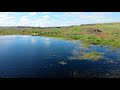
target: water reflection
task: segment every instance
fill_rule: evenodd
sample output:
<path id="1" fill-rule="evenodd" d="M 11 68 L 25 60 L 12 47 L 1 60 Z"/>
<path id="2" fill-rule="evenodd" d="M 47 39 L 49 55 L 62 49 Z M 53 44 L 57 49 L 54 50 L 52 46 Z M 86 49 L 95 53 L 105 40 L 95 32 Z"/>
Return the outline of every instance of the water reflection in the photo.
<path id="1" fill-rule="evenodd" d="M 45 38 L 47 37 L 43 38 L 46 40 L 44 41 L 47 46 L 50 46 L 50 42 L 51 44 L 50 39 L 51 38 Z"/>
<path id="2" fill-rule="evenodd" d="M 33 37 L 31 40 L 32 43 L 35 43 L 36 41 Z"/>
<path id="3" fill-rule="evenodd" d="M 28 38 L 30 36 L 28 35 L 3 35 L 5 36 L 1 35 L 0 34 L 0 39 L 10 39 L 23 38 Z"/>
<path id="4" fill-rule="evenodd" d="M 101 47 L 98 45 L 90 45 L 89 47 L 83 46 L 86 44 L 84 44 L 79 41 L 68 41 L 55 39 L 51 38 L 35 36 L 23 35 L 7 35 L 3 36 L 0 36 L 0 77 L 27 77 L 53 78 L 58 77 L 71 77 L 75 78 L 94 77 L 116 77 L 120 76 L 120 48 L 112 49 L 112 47 L 105 46 Z M 102 55 L 103 58 L 99 58 L 101 59 L 95 61 L 94 58 L 98 59 L 99 55 Z M 76 57 L 79 59 L 70 60 L 72 59 L 67 57 Z M 100 54 L 101 53 L 105 53 L 104 54 Z"/>

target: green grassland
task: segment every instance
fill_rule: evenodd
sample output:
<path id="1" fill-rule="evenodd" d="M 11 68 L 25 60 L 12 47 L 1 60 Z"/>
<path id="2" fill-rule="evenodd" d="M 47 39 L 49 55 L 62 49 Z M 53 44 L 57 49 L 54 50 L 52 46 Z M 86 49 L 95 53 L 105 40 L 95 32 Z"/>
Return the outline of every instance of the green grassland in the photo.
<path id="1" fill-rule="evenodd" d="M 91 44 L 108 45 L 116 47 L 120 47 L 120 23 L 103 23 L 103 24 L 87 25 L 80 25 L 64 27 L 59 27 L 43 28 L 18 28 L 0 29 L 0 35 L 25 35 L 42 36 L 51 37 L 60 38 L 68 40 L 79 40 L 85 43 L 90 44 Z M 93 30 L 97 30 L 96 29 L 100 31 L 101 32 L 96 32 Z"/>

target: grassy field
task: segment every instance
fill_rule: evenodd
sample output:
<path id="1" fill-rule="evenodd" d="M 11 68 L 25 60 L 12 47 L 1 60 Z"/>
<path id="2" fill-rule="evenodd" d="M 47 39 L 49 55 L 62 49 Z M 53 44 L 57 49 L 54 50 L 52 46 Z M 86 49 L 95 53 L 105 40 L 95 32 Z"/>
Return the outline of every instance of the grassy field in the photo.
<path id="1" fill-rule="evenodd" d="M 79 40 L 85 43 L 90 44 L 91 44 L 108 45 L 116 47 L 120 47 L 120 23 L 106 23 L 102 24 L 86 25 L 77 26 L 61 27 L 44 28 L 11 28 L 7 29 L 1 28 L 0 31 L 0 35 L 28 35 L 39 36 L 43 36 L 59 38 L 70 40 Z"/>

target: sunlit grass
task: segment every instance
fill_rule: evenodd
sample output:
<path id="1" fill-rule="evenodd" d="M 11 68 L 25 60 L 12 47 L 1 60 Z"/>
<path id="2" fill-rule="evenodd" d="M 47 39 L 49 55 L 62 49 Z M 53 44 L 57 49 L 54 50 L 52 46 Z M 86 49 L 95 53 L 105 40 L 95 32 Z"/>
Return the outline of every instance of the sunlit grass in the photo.
<path id="1" fill-rule="evenodd" d="M 43 36 L 59 38 L 67 40 L 79 40 L 85 43 L 99 45 L 107 45 L 115 47 L 120 47 L 120 23 L 109 23 L 107 24 L 98 24 L 90 26 L 77 26 L 76 24 L 76 26 L 56 28 L 12 28 L 4 29 L 0 29 L 0 35 L 28 35 L 39 36 Z M 94 31 L 90 32 L 90 33 L 86 31 L 90 31 L 88 30 L 92 28 L 93 30 L 94 28 L 99 30 L 103 33 L 99 34 L 100 33 L 95 34 Z"/>
<path id="2" fill-rule="evenodd" d="M 95 61 L 99 60 L 103 58 L 103 53 L 97 52 L 93 51 L 95 52 L 85 52 L 87 53 L 84 52 L 80 53 L 80 55 L 69 57 L 67 58 L 70 60 L 88 60 Z"/>
<path id="3" fill-rule="evenodd" d="M 82 57 L 83 59 L 87 60 L 91 59 L 89 60 L 98 60 L 102 58 L 102 53 L 96 52 L 88 52 L 90 53 L 85 53 Z"/>

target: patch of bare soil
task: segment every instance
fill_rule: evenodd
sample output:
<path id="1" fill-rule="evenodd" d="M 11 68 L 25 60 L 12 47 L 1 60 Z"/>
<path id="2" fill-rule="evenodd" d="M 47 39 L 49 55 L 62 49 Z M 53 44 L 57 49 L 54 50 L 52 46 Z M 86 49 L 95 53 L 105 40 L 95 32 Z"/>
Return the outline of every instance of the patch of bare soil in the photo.
<path id="1" fill-rule="evenodd" d="M 86 28 L 86 30 L 84 30 L 88 33 L 95 34 L 103 34 L 103 33 L 100 29 L 94 28 Z"/>

